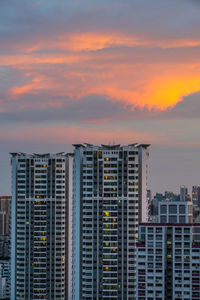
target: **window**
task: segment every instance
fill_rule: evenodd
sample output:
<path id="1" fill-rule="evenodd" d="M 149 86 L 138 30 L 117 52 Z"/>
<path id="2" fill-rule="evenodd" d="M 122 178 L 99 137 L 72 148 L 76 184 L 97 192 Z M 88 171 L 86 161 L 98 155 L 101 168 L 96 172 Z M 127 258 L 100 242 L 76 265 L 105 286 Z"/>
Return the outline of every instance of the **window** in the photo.
<path id="1" fill-rule="evenodd" d="M 177 212 L 177 205 L 169 205 L 169 214 L 176 214 Z"/>
<path id="2" fill-rule="evenodd" d="M 166 223 L 167 221 L 166 216 L 161 216 L 160 219 L 161 224 L 162 223 Z"/>
<path id="3" fill-rule="evenodd" d="M 179 222 L 181 223 L 185 223 L 186 222 L 185 217 L 186 216 L 179 216 Z"/>
<path id="4" fill-rule="evenodd" d="M 185 212 L 185 206 L 184 205 L 180 205 L 179 208 L 179 212 L 180 214 L 184 214 Z"/>
<path id="5" fill-rule="evenodd" d="M 161 214 L 165 214 L 167 212 L 167 208 L 166 205 L 161 205 L 160 210 Z"/>
<path id="6" fill-rule="evenodd" d="M 177 216 L 169 216 L 169 223 L 177 223 Z"/>

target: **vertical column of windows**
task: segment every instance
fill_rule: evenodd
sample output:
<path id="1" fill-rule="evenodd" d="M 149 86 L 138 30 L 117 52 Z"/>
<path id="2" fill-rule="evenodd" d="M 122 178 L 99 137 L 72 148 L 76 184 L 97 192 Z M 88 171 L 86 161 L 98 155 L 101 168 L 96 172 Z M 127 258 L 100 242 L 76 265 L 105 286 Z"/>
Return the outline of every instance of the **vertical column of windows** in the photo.
<path id="1" fill-rule="evenodd" d="M 17 211 L 16 216 L 17 214 L 17 229 L 16 234 L 17 232 L 16 259 L 17 268 L 16 270 L 17 298 L 22 297 L 26 297 L 26 272 L 23 271 L 26 269 L 26 256 L 25 252 L 26 238 L 26 203 L 25 199 L 26 195 L 26 160 L 24 159 L 19 159 L 17 167 L 17 187 L 16 191 L 17 199 L 17 203 L 16 207 Z"/>
<path id="2" fill-rule="evenodd" d="M 87 151 L 84 156 L 83 161 L 83 188 L 82 209 L 83 213 L 82 222 L 82 233 L 83 231 L 82 240 L 82 299 L 87 299 L 93 296 L 93 282 L 96 281 L 94 272 L 94 268 L 96 264 L 95 262 L 95 258 L 92 254 L 97 252 L 97 244 L 95 238 L 95 229 L 94 225 L 95 221 L 95 212 L 97 212 L 97 208 L 94 204 L 94 200 L 93 196 L 98 191 L 93 189 L 95 184 L 94 179 L 97 174 L 97 162 L 95 162 L 95 167 L 94 164 L 93 151 Z M 95 286 L 97 285 L 97 281 L 95 284 Z"/>
<path id="3" fill-rule="evenodd" d="M 113 156 L 110 150 L 109 152 L 104 154 L 103 165 L 104 180 L 103 191 L 104 195 L 103 204 L 103 268 L 102 296 L 103 299 L 111 298 L 109 299 L 117 299 L 119 287 L 118 280 L 119 273 L 118 272 L 118 256 L 119 252 L 118 237 L 118 192 L 119 194 L 118 185 L 118 156 L 114 155 Z"/>
<path id="4" fill-rule="evenodd" d="M 33 223 L 33 264 L 32 262 L 34 276 L 33 283 L 33 296 L 36 300 L 44 297 L 48 294 L 46 276 L 47 272 L 47 255 L 46 257 L 47 249 L 47 181 L 48 161 L 46 160 L 35 159 L 35 167 L 34 171 L 35 175 L 34 181 L 35 195 L 35 199 L 32 201 L 34 214 Z"/>
<path id="5" fill-rule="evenodd" d="M 54 298 L 65 298 L 65 283 L 66 263 L 65 258 L 66 260 L 66 255 L 65 251 L 66 249 L 65 245 L 66 241 L 66 234 L 65 229 L 66 213 L 65 192 L 65 159 L 56 159 L 55 166 L 55 252 L 54 250 L 55 257 L 55 265 L 54 288 Z M 61 176 L 57 180 L 56 176 Z"/>

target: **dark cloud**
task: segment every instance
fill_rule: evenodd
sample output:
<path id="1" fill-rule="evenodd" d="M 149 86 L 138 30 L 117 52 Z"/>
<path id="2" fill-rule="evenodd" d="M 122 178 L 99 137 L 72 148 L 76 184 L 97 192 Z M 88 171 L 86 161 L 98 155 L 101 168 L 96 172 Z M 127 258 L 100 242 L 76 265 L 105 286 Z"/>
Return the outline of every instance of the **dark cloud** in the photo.
<path id="1" fill-rule="evenodd" d="M 43 104 L 46 101 L 46 105 L 40 106 L 41 102 L 40 97 L 33 95 L 28 95 L 29 103 L 34 103 L 34 107 L 26 107 L 27 101 L 27 95 L 20 97 L 20 101 L 8 101 L 7 106 L 7 112 L 0 112 L 0 122 L 15 122 L 19 123 L 23 122 L 34 123 L 41 122 L 39 123 L 50 122 L 57 122 L 61 121 L 70 122 L 87 123 L 110 122 L 118 120 L 123 120 L 127 119 L 152 117 L 156 115 L 156 111 L 150 111 L 146 108 L 142 109 L 137 107 L 132 111 L 130 106 L 123 106 L 119 103 L 113 102 L 103 96 L 93 95 L 79 99 L 69 99 L 61 97 L 59 98 L 49 97 L 46 99 L 42 99 Z M 61 107 L 52 106 L 47 103 L 55 103 L 57 102 L 61 102 Z"/>
<path id="2" fill-rule="evenodd" d="M 127 0 L 123 2 L 119 0 L 101 1 L 88 0 L 82 1 L 59 1 L 55 0 L 49 1 L 36 1 L 15 0 L 11 1 L 0 1 L 0 13 L 1 23 L 0 32 L 1 46 L 2 50 L 8 49 L 13 45 L 22 45 L 25 43 L 33 43 L 44 38 L 53 39 L 58 35 L 75 32 L 108 31 L 118 31 L 143 37 L 156 38 L 162 39 L 169 38 L 177 38 L 181 39 L 186 38 L 200 38 L 199 28 L 200 24 L 199 13 L 189 2 L 196 3 L 199 1 L 189 1 L 185 2 L 178 0 L 170 0 L 166 1 L 154 0 L 150 1 L 142 0 Z"/>
<path id="3" fill-rule="evenodd" d="M 183 101 L 179 102 L 172 108 L 166 111 L 150 110 L 146 107 L 142 108 L 138 107 L 132 108 L 128 105 L 123 105 L 117 102 L 112 102 L 107 98 L 102 96 L 94 95 L 89 96 L 78 99 L 73 99 L 62 97 L 45 97 L 41 99 L 38 95 L 24 95 L 17 101 L 7 101 L 6 106 L 6 112 L 0 112 L 0 122 L 18 123 L 25 122 L 30 123 L 60 122 L 58 121 L 85 123 L 98 123 L 105 122 L 103 123 L 112 122 L 118 120 L 145 119 L 160 120 L 180 119 L 189 118 L 187 119 L 200 118 L 200 93 L 196 93 L 189 96 L 184 97 Z M 51 103 L 55 104 L 58 102 L 62 104 L 59 106 L 51 106 Z M 30 105 L 26 102 L 28 97 Z M 32 107 L 30 103 L 34 104 Z M 40 106 L 42 102 L 44 105 Z"/>
<path id="4" fill-rule="evenodd" d="M 200 117 L 200 91 L 199 93 L 195 93 L 190 95 L 186 97 L 184 97 L 183 101 L 180 102 L 176 104 L 174 108 L 170 109 L 167 111 L 160 114 L 163 118 L 187 118 L 191 119 L 195 118 L 199 119 Z"/>

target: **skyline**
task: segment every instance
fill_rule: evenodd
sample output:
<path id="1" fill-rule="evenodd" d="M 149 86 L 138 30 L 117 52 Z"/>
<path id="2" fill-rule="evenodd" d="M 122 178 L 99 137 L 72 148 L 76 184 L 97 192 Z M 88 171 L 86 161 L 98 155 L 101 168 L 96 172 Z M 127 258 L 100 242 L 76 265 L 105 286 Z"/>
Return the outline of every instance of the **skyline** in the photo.
<path id="1" fill-rule="evenodd" d="M 2 1 L 0 5 L 1 26 L 0 35 L 0 77 L 0 145 L 0 194 L 10 194 L 10 174 L 9 152 L 68 152 L 72 150 L 71 144 L 87 142 L 92 144 L 111 143 L 129 144 L 134 142 L 151 144 L 150 153 L 150 187 L 154 192 L 168 190 L 177 192 L 181 184 L 188 186 L 190 190 L 192 185 L 200 185 L 199 117 L 200 101 L 200 69 L 199 60 L 200 56 L 199 11 L 200 7 L 198 1 L 170 0 L 163 2 L 157 0 L 145 1 L 96 1 L 52 1 L 48 3 L 41 1 L 30 2 L 13 0 L 11 6 L 9 1 Z"/>

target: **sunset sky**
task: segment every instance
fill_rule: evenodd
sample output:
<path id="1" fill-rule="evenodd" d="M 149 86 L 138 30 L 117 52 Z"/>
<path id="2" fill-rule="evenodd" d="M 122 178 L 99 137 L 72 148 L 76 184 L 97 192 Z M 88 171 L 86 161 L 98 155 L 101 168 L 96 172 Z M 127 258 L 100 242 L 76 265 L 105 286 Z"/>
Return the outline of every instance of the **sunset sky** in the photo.
<path id="1" fill-rule="evenodd" d="M 10 194 L 10 170 L 9 153 L 18 151 L 32 153 L 72 151 L 71 144 L 85 142 L 97 144 L 106 143 L 150 143 L 150 175 L 149 186 L 154 192 L 168 190 L 177 191 L 181 183 L 188 186 L 200 184 L 200 1 L 196 0 L 47 0 L 40 1 L 14 0 L 0 0 L 0 7 L 0 194 Z"/>

